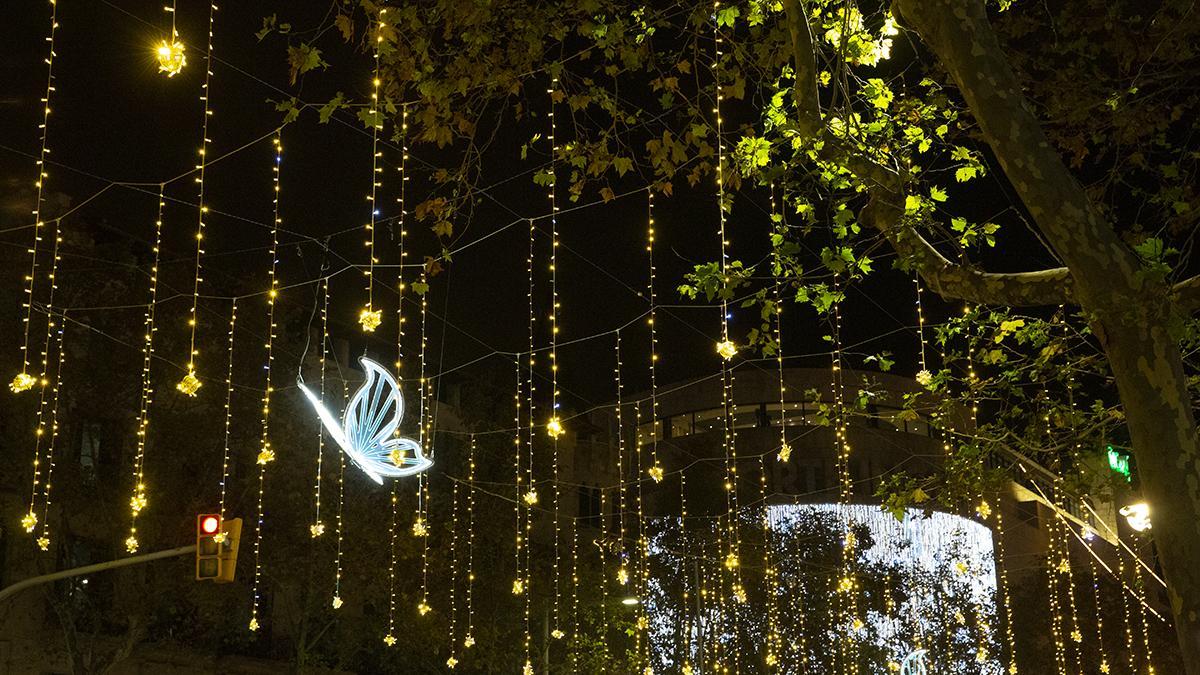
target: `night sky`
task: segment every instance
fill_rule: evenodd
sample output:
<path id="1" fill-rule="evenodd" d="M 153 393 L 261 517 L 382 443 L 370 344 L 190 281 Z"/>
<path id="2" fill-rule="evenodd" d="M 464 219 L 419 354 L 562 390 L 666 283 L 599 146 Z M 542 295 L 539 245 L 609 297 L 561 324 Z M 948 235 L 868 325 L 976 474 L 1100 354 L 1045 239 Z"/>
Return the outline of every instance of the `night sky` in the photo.
<path id="1" fill-rule="evenodd" d="M 101 1 L 60 5 L 49 188 L 77 204 L 91 197 L 67 222 L 93 231 L 97 239 L 127 239 L 145 246 L 152 238 L 156 184 L 191 170 L 199 143 L 206 3 L 180 3 L 179 28 L 188 49 L 188 67 L 171 80 L 157 73 L 150 47 L 170 26 L 161 2 Z M 236 2 L 220 8 L 216 25 L 210 159 L 243 148 L 208 168 L 207 201 L 210 207 L 204 293 L 218 297 L 267 288 L 272 152 L 270 134 L 282 118 L 271 102 L 295 96 L 318 105 L 340 90 L 359 102 L 369 95 L 371 61 L 330 34 L 319 41 L 331 68 L 290 87 L 281 38 L 255 39 L 263 17 L 281 10 L 277 3 Z M 528 135 L 516 129 L 491 147 L 480 184 L 485 186 L 470 222 L 456 222 L 453 262 L 431 283 L 430 370 L 435 373 L 479 360 L 457 374 L 469 378 L 474 368 L 511 364 L 511 359 L 493 353 L 525 350 L 527 342 L 526 259 L 529 217 L 537 217 L 539 319 L 544 318 L 550 293 L 544 272 L 550 228 L 545 190 L 532 184 L 532 173 L 545 157 L 518 158 Z M 560 196 L 561 342 L 600 335 L 560 349 L 561 385 L 568 409 L 612 399 L 612 331 L 646 312 L 645 193 L 637 192 L 607 204 L 581 209 Z M 286 288 L 318 277 L 323 255 L 321 240 L 330 238 L 330 270 L 365 262 L 363 226 L 369 217 L 370 135 L 348 110 L 322 126 L 310 110 L 283 131 L 282 210 L 280 261 L 281 307 L 306 315 L 313 302 L 314 285 Z M 685 272 L 718 256 L 716 200 L 711 185 L 656 199 L 659 303 L 660 383 L 709 375 L 720 365 L 712 345 L 719 333 L 719 310 L 686 302 L 675 291 Z M 3 182 L 4 246 L 24 248 L 28 243 L 28 186 L 34 174 L 48 4 L 34 3 L 9 15 L 0 44 L 0 178 Z M 890 270 L 852 288 L 844 309 L 844 342 L 851 357 L 889 350 L 899 354 L 898 373 L 915 373 L 917 344 L 911 278 Z M 196 188 L 190 176 L 168 185 L 163 268 L 184 274 L 192 265 Z M 728 223 L 733 256 L 751 264 L 767 255 L 768 211 L 765 191 L 744 192 Z M 828 366 L 827 326 L 807 307 L 785 313 L 786 351 L 793 365 Z M 362 275 L 350 268 L 333 279 L 335 332 L 359 339 L 355 318 L 364 301 Z M 395 268 L 376 269 L 376 303 L 384 308 L 385 322 L 370 350 L 389 359 L 395 327 Z M 458 159 L 420 144 L 410 154 L 409 209 L 427 193 L 429 169 Z M 642 321 L 624 333 L 629 389 L 644 388 L 649 337 Z M 190 288 L 161 288 L 160 329 L 184 331 Z M 382 217 L 395 217 L 397 147 L 389 141 L 384 150 Z M 301 32 L 319 24 L 326 7 L 316 3 L 290 3 L 279 17 Z M 409 223 L 409 263 L 440 251 L 425 224 Z M 959 205 L 966 214 L 984 218 L 1007 208 L 1003 187 L 992 181 L 994 196 Z M 380 226 L 375 246 L 382 265 L 397 263 L 392 228 Z M 736 309 L 732 315 L 735 340 L 757 324 L 758 308 Z M 200 307 L 218 327 L 227 319 L 228 300 L 205 299 Z M 1024 270 L 1052 263 L 1046 254 L 1028 246 L 1030 255 L 1016 257 Z M 952 310 L 929 297 L 930 321 Z M 635 177 L 615 191 L 635 190 L 646 182 Z M 890 268 L 890 252 L 876 252 L 879 268 Z M 407 306 L 409 332 L 416 328 L 416 306 Z M 546 321 L 540 321 L 538 345 L 546 344 Z M 827 235 L 819 232 L 809 246 L 817 250 Z M 584 195 L 579 204 L 597 201 L 594 193 Z"/>

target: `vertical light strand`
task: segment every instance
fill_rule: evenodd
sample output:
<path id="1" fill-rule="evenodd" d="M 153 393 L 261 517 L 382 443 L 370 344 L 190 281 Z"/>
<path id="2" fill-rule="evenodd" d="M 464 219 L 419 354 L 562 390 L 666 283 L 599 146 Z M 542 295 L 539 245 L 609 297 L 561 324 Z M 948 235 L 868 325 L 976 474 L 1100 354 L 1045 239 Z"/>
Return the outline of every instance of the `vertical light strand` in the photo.
<path id="1" fill-rule="evenodd" d="M 647 189 L 647 242 L 646 246 L 648 266 L 647 294 L 649 303 L 649 315 L 648 322 L 650 338 L 650 355 L 649 362 L 651 413 L 651 465 L 647 472 L 657 484 L 663 480 L 664 470 L 659 460 L 658 449 L 659 429 L 661 425 L 657 392 L 657 364 L 659 357 L 657 345 L 656 311 L 657 307 L 655 286 L 656 268 L 654 257 L 655 229 L 654 206 L 654 192 L 652 187 Z"/>
<path id="2" fill-rule="evenodd" d="M 1154 659 L 1149 632 L 1149 624 L 1147 606 L 1147 595 L 1140 561 L 1135 559 L 1133 562 L 1135 587 L 1139 606 L 1140 626 L 1143 642 L 1147 675 L 1155 675 L 1156 671 L 1154 664 Z"/>
<path id="3" fill-rule="evenodd" d="M 420 431 L 419 442 L 427 457 L 431 456 L 432 438 L 430 401 L 428 394 L 426 371 L 427 358 L 428 290 L 426 273 L 422 272 L 419 279 L 422 288 L 427 289 L 420 296 L 419 376 L 418 380 L 420 388 L 419 403 L 419 421 Z M 429 525 L 428 520 L 428 476 L 423 472 L 418 475 L 417 494 L 418 505 L 416 518 L 412 530 L 413 534 L 422 540 L 422 567 L 421 598 L 417 606 L 418 615 L 424 616 L 430 612 L 428 578 Z"/>
<path id="4" fill-rule="evenodd" d="M 50 339 L 55 327 L 53 304 L 55 292 L 57 287 L 56 274 L 57 263 L 60 257 L 59 249 L 62 239 L 60 233 L 60 221 L 56 220 L 53 235 L 53 243 L 51 249 L 52 264 L 48 277 L 50 288 L 45 310 L 47 321 L 46 335 L 40 355 L 40 374 L 36 382 L 40 383 L 36 416 L 33 469 L 33 479 L 29 509 L 22 523 L 27 532 L 32 533 L 37 523 L 36 504 L 39 488 L 42 484 L 41 477 L 42 450 L 46 436 L 46 427 L 47 387 L 49 383 L 49 355 Z"/>
<path id="5" fill-rule="evenodd" d="M 642 472 L 643 468 L 643 439 L 641 405 L 641 400 L 634 400 L 633 405 L 635 418 L 634 423 L 635 438 L 632 474 L 635 487 L 636 527 L 636 547 L 633 567 L 636 594 L 640 601 L 636 606 L 635 656 L 644 664 L 642 671 L 644 675 L 652 675 L 653 671 L 650 665 L 649 648 L 649 621 L 645 608 L 648 601 L 647 589 L 648 577 L 648 562 L 646 534 L 646 525 L 644 513 Z"/>
<path id="6" fill-rule="evenodd" d="M 136 526 L 139 512 L 148 505 L 144 480 L 144 463 L 149 423 L 149 408 L 152 396 L 151 368 L 153 359 L 156 305 L 162 231 L 165 205 L 164 184 L 159 184 L 152 263 L 150 275 L 149 298 L 144 312 L 141 387 L 135 456 L 133 464 L 133 493 L 130 500 L 131 516 L 130 533 L 125 543 L 127 552 L 134 553 L 139 549 Z M 226 410 L 227 423 L 230 413 Z"/>
<path id="7" fill-rule="evenodd" d="M 598 546 L 598 556 L 600 573 L 598 581 L 601 598 L 599 610 L 600 618 L 596 636 L 599 640 L 601 658 L 606 660 L 609 656 L 608 640 L 609 628 L 609 621 L 608 616 L 610 595 L 608 574 L 604 567 L 606 553 L 612 549 L 612 543 L 610 539 L 610 519 L 609 512 L 612 502 L 607 489 L 599 488 L 600 536 Z"/>
<path id="8" fill-rule="evenodd" d="M 1133 592 L 1126 583 L 1127 577 L 1125 570 L 1123 553 L 1118 546 L 1117 556 L 1118 562 L 1118 579 L 1123 588 L 1122 593 L 1123 619 L 1125 643 L 1125 649 L 1127 657 L 1128 673 L 1132 674 L 1137 672 L 1134 642 L 1133 623 L 1130 610 L 1129 597 Z"/>
<path id="9" fill-rule="evenodd" d="M 274 159 L 272 170 L 273 194 L 273 218 L 271 230 L 272 243 L 269 251 L 270 259 L 267 296 L 267 315 L 268 331 L 265 345 L 266 361 L 265 366 L 265 384 L 262 398 L 260 448 L 255 460 L 259 467 L 257 504 L 254 537 L 254 575 L 252 585 L 253 606 L 251 612 L 251 626 L 256 625 L 260 601 L 262 528 L 265 520 L 265 481 L 267 466 L 275 460 L 275 453 L 270 444 L 270 410 L 273 387 L 272 381 L 274 354 L 273 348 L 276 335 L 275 306 L 278 294 L 277 270 L 278 266 L 278 231 L 281 224 L 280 209 L 280 174 L 282 159 L 281 133 L 277 130 L 273 139 Z"/>
<path id="10" fill-rule="evenodd" d="M 445 663 L 448 668 L 454 669 L 458 662 L 457 655 L 457 606 L 456 599 L 459 581 L 458 577 L 459 553 L 458 539 L 459 501 L 459 484 L 457 480 L 452 480 L 451 496 L 452 500 L 450 531 L 449 600 L 449 627 L 448 640 L 450 654 Z"/>
<path id="11" fill-rule="evenodd" d="M 339 463 L 338 470 L 338 483 L 337 496 L 338 500 L 335 519 L 335 571 L 334 588 L 330 606 L 335 610 L 339 609 L 344 605 L 340 592 L 340 585 L 343 573 L 344 510 L 345 500 L 345 452 L 338 452 Z M 348 402 L 349 391 L 343 378 L 343 409 Z"/>
<path id="12" fill-rule="evenodd" d="M 841 556 L 841 569 L 842 575 L 837 587 L 843 623 L 844 639 L 839 642 L 839 650 L 846 673 L 853 675 L 858 672 L 857 655 L 857 634 L 865 626 L 858 614 L 857 602 L 858 584 L 854 568 L 857 555 L 857 542 L 852 530 L 848 507 L 853 497 L 853 484 L 850 469 L 850 459 L 851 447 L 848 440 L 846 419 L 842 362 L 840 298 L 832 304 L 833 320 L 832 387 L 835 421 L 835 438 L 840 488 L 839 503 L 842 514 L 843 538 Z M 835 276 L 835 293 L 840 293 L 840 280 Z"/>
<path id="13" fill-rule="evenodd" d="M 393 647 L 397 642 L 395 635 L 396 585 L 397 550 L 398 510 L 398 481 L 392 481 L 390 488 L 390 495 L 391 515 L 389 525 L 389 552 L 388 575 L 388 611 L 387 626 L 383 641 L 387 647 Z"/>
<path id="14" fill-rule="evenodd" d="M 198 352 L 196 348 L 196 335 L 198 320 L 198 307 L 202 277 L 202 258 L 205 252 L 204 241 L 208 208 L 205 201 L 205 182 L 207 163 L 207 151 L 210 140 L 208 136 L 209 120 L 213 113 L 211 106 L 211 84 L 213 76 L 213 41 L 215 17 L 218 8 L 215 2 L 210 2 L 207 37 L 207 46 L 204 82 L 202 86 L 203 117 L 201 127 L 201 146 L 198 152 L 199 161 L 196 167 L 197 175 L 195 179 L 198 187 L 196 242 L 192 302 L 188 320 L 189 332 L 189 347 L 187 373 L 176 385 L 177 390 L 188 396 L 195 396 L 202 384 L 196 373 Z"/>
<path id="15" fill-rule="evenodd" d="M 570 597 L 572 626 L 570 636 L 570 648 L 571 672 L 578 672 L 579 663 L 578 658 L 579 612 L 579 597 L 578 590 L 579 584 L 578 553 L 578 535 L 579 517 L 577 513 L 569 522 L 571 529 L 571 541 L 570 550 L 571 568 L 570 572 L 571 580 L 571 593 Z"/>
<path id="16" fill-rule="evenodd" d="M 522 489 L 524 467 L 521 461 L 521 453 L 523 442 L 522 413 L 523 377 L 522 360 L 519 354 L 515 362 L 514 428 L 515 432 L 513 440 L 514 455 L 514 575 L 511 592 L 515 595 L 523 594 L 524 587 L 524 577 L 522 571 L 523 527 L 522 506 L 524 493 Z"/>
<path id="17" fill-rule="evenodd" d="M 525 661 L 522 675 L 532 675 L 533 669 L 531 658 L 532 638 L 531 586 L 532 580 L 531 572 L 533 509 L 538 500 L 534 475 L 535 401 L 534 371 L 536 363 L 535 354 L 535 330 L 536 316 L 534 263 L 536 226 L 534 219 L 529 220 L 527 269 L 528 279 L 528 364 L 525 372 L 526 434 L 526 475 L 527 491 L 520 497 L 526 506 L 521 536 L 524 543 L 524 558 L 519 571 L 524 574 L 514 582 L 514 593 L 525 595 L 523 608 Z"/>
<path id="18" fill-rule="evenodd" d="M 53 66 L 55 55 L 55 40 L 58 27 L 56 0 L 50 0 L 50 23 L 48 35 L 45 39 L 48 44 L 46 57 L 43 62 L 47 65 L 45 94 L 42 99 L 42 119 L 38 127 L 40 139 L 39 155 L 36 161 L 37 177 L 35 183 L 35 200 L 32 212 L 34 223 L 33 242 L 27 251 L 30 256 L 30 272 L 25 278 L 25 300 L 23 304 L 25 315 L 23 319 L 22 368 L 9 385 L 11 392 L 18 393 L 29 390 L 39 381 L 29 374 L 29 341 L 38 267 L 38 256 L 44 223 L 42 219 L 42 210 L 44 202 L 45 184 L 48 178 L 46 159 L 51 152 L 48 146 L 48 123 L 51 112 L 50 104 L 52 95 L 55 91 Z M 37 519 L 32 508 L 26 518 Z M 35 456 L 35 488 L 38 460 Z M 25 525 L 26 531 L 32 531 L 32 525 Z M 47 322 L 51 320 L 51 315 L 47 313 Z"/>
<path id="19" fill-rule="evenodd" d="M 234 352 L 234 347 L 238 300 L 235 296 L 231 302 L 230 318 L 227 337 L 227 366 L 225 382 L 226 386 L 226 393 L 224 405 L 224 438 L 222 458 L 222 471 L 220 483 L 219 512 L 223 522 L 225 515 L 225 509 L 227 497 L 231 449 L 232 407 Z"/>
<path id="20" fill-rule="evenodd" d="M 915 291 L 915 305 L 918 322 L 917 326 L 920 350 L 920 369 L 914 378 L 923 386 L 928 386 L 932 381 L 932 374 L 928 368 L 926 352 L 927 344 L 925 330 L 925 320 L 922 301 L 922 287 L 919 272 L 914 272 L 913 276 Z"/>
<path id="21" fill-rule="evenodd" d="M 681 674 L 692 675 L 693 669 L 692 663 L 690 605 L 693 595 L 699 596 L 699 590 L 689 581 L 696 564 L 692 559 L 687 532 L 687 498 L 686 469 L 682 467 L 679 471 L 680 489 L 680 527 L 681 557 L 684 563 L 681 573 L 681 591 L 680 620 L 682 644 L 680 650 L 682 663 Z M 698 613 L 694 620 L 699 621 L 700 617 Z"/>
<path id="22" fill-rule="evenodd" d="M 171 30 L 168 38 L 161 40 L 155 48 L 155 55 L 158 62 L 158 70 L 169 78 L 179 74 L 186 65 L 185 45 L 178 39 L 179 35 L 176 24 L 176 1 L 172 0 L 171 5 L 163 7 L 163 11 L 171 14 Z"/>
<path id="23" fill-rule="evenodd" d="M 1104 645 L 1104 631 L 1103 624 L 1104 604 L 1101 597 L 1099 578 L 1095 561 L 1096 554 L 1088 544 L 1088 555 L 1089 577 L 1091 581 L 1092 593 L 1095 603 L 1095 622 L 1096 644 L 1095 650 L 1099 657 L 1098 671 L 1103 675 L 1108 675 L 1111 670 L 1106 649 Z"/>
<path id="24" fill-rule="evenodd" d="M 56 332 L 55 349 L 57 361 L 56 370 L 52 385 L 52 394 L 50 432 L 50 437 L 47 445 L 46 458 L 47 465 L 44 486 L 44 501 L 40 535 L 36 541 L 40 551 L 48 551 L 51 540 L 50 524 L 51 492 L 55 462 L 54 457 L 58 441 L 60 400 L 63 372 L 66 356 L 64 345 L 67 318 L 64 310 Z"/>
<path id="25" fill-rule="evenodd" d="M 550 274 L 551 304 L 549 318 L 550 330 L 551 416 L 547 424 L 547 432 L 552 438 L 553 507 L 552 511 L 553 529 L 553 559 L 552 568 L 553 584 L 552 637 L 557 640 L 565 635 L 560 626 L 561 577 L 560 524 L 560 509 L 559 438 L 564 432 L 560 415 L 557 350 L 559 329 L 560 307 L 557 282 L 557 251 L 559 244 L 557 224 L 556 177 L 556 157 L 557 153 L 554 102 L 559 79 L 556 74 L 551 76 L 551 82 L 547 92 L 549 99 L 548 113 L 549 127 L 548 141 L 550 148 L 550 178 L 548 187 L 550 204 L 551 240 L 549 270 Z"/>
<path id="26" fill-rule="evenodd" d="M 377 198 L 377 190 L 381 187 L 380 174 L 383 170 L 380 161 L 382 153 L 379 147 L 379 136 L 383 126 L 383 117 L 380 100 L 380 46 L 383 40 L 384 17 L 386 13 L 386 8 L 380 8 L 373 43 L 373 54 L 374 64 L 371 99 L 367 110 L 371 121 L 372 155 L 371 187 L 367 197 L 370 207 L 369 223 L 365 226 L 367 236 L 364 242 L 367 250 L 367 266 L 364 272 L 367 299 L 365 307 L 360 311 L 358 320 L 364 332 L 373 332 L 381 323 L 382 312 L 374 308 L 373 297 L 374 267 L 377 261 L 375 254 L 375 230 L 380 214 Z"/>
<path id="27" fill-rule="evenodd" d="M 1008 567 L 1008 561 L 1004 546 L 1005 533 L 1002 514 L 1004 504 L 998 503 L 993 511 L 995 523 L 993 532 L 996 545 L 997 558 L 996 562 L 999 598 L 1004 612 L 1005 638 L 1008 650 L 1009 665 L 1007 671 L 1011 675 L 1018 675 L 1019 671 L 1015 635 L 1013 625 L 1013 610 L 1011 594 L 1007 571 Z"/>
<path id="28" fill-rule="evenodd" d="M 469 649 L 474 645 L 475 641 L 473 634 L 473 613 L 474 609 L 473 598 L 473 589 L 475 578 L 474 572 L 475 506 L 475 472 L 476 438 L 472 432 L 468 453 L 468 474 L 467 479 L 469 488 L 467 496 L 467 577 L 466 604 L 467 624 L 463 641 L 463 649 Z"/>
<path id="29" fill-rule="evenodd" d="M 629 581 L 628 557 L 625 548 L 626 473 L 624 464 L 625 450 L 625 437 L 622 417 L 623 395 L 621 348 L 621 336 L 618 329 L 615 333 L 615 366 L 614 371 L 616 395 L 615 417 L 617 444 L 618 501 L 617 505 L 618 523 L 618 536 L 617 540 L 618 568 L 616 578 L 621 587 L 627 585 Z"/>
<path id="30" fill-rule="evenodd" d="M 319 381 L 320 399 L 324 400 L 326 385 L 326 368 L 329 340 L 328 327 L 329 280 L 327 275 L 321 279 L 320 295 L 321 331 L 321 344 L 318 361 L 320 372 Z M 310 537 L 315 538 L 324 535 L 325 527 L 321 515 L 321 500 L 322 490 L 324 434 L 322 427 L 318 425 L 317 432 L 317 442 L 316 469 L 314 481 L 314 518 L 310 528 Z"/>
<path id="31" fill-rule="evenodd" d="M 769 516 L 767 474 L 765 455 L 759 455 L 760 481 L 760 497 L 762 513 L 763 559 L 763 592 L 766 602 L 766 645 L 765 664 L 769 671 L 779 665 L 780 637 L 778 631 L 778 623 L 776 593 L 778 578 L 773 564 L 771 523 Z"/>

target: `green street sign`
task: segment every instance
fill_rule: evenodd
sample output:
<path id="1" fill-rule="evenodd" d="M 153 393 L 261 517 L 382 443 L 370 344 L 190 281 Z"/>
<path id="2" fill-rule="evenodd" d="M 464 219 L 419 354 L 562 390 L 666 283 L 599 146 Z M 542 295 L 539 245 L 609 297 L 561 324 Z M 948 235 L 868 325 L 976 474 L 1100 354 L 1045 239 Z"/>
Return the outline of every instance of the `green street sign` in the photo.
<path id="1" fill-rule="evenodd" d="M 1117 450 L 1109 444 L 1106 448 L 1107 452 L 1108 463 L 1111 470 L 1124 476 L 1128 481 L 1131 480 L 1131 473 L 1129 465 L 1129 456 L 1126 454 Z"/>

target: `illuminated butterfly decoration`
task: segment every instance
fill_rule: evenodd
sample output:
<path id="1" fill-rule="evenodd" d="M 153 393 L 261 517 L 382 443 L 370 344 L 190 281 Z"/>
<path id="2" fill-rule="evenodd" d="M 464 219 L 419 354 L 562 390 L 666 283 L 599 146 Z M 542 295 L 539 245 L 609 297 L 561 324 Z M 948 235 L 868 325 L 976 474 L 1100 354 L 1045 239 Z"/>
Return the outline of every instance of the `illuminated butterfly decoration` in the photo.
<path id="1" fill-rule="evenodd" d="M 317 396 L 304 385 L 302 379 L 298 380 L 298 386 L 314 407 L 325 429 L 351 460 L 358 467 L 377 483 L 382 484 L 384 477 L 395 478 L 411 475 L 424 471 L 432 465 L 432 461 L 424 457 L 421 445 L 416 441 L 396 435 L 404 410 L 403 399 L 397 382 L 388 370 L 364 356 L 360 359 L 366 379 L 352 397 L 340 423 Z"/>
<path id="2" fill-rule="evenodd" d="M 908 654 L 903 661 L 900 670 L 901 675 L 927 675 L 927 665 L 925 661 L 926 649 L 916 649 Z"/>

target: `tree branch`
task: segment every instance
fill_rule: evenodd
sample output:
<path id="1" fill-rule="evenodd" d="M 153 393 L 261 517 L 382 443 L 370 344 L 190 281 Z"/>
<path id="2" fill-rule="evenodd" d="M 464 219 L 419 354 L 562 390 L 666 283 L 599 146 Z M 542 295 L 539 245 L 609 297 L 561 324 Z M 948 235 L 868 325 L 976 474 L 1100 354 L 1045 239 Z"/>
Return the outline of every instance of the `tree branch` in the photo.
<path id="1" fill-rule="evenodd" d="M 897 170 L 880 163 L 852 146 L 850 142 L 833 134 L 825 125 L 821 117 L 816 78 L 815 50 L 809 22 L 800 0 L 784 0 L 791 38 L 796 76 L 793 94 L 798 115 L 797 129 L 813 141 L 819 158 L 845 168 L 867 183 L 870 200 L 859 217 L 880 231 L 898 253 L 913 263 L 931 290 L 944 297 L 964 300 L 975 303 L 1015 306 L 1040 306 L 1070 302 L 1073 298 L 1071 276 L 1065 267 L 1034 272 L 994 274 L 950 262 L 913 227 L 905 221 L 904 198 L 904 176 Z"/>
<path id="2" fill-rule="evenodd" d="M 1200 274 L 1177 283 L 1173 287 L 1172 291 L 1176 299 L 1176 306 L 1186 314 L 1190 314 L 1200 310 Z"/>
<path id="3" fill-rule="evenodd" d="M 1007 177 L 1050 245 L 1063 257 L 1076 283 L 1074 291 L 1084 305 L 1095 309 L 1125 306 L 1130 293 L 1140 290 L 1136 259 L 1119 238 L 1110 223 L 1099 213 L 1046 137 L 1041 126 L 1032 113 L 987 18 L 984 0 L 893 0 L 893 14 L 916 30 L 955 80 L 973 116 Z"/>

